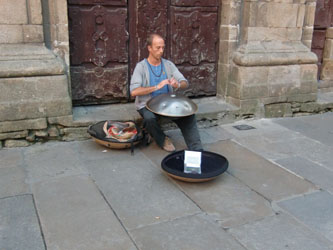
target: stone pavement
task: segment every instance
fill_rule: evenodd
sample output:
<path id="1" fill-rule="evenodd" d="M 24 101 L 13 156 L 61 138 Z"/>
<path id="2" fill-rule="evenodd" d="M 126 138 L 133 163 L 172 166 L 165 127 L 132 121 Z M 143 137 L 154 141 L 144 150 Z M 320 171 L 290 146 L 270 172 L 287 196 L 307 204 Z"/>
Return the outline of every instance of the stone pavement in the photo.
<path id="1" fill-rule="evenodd" d="M 199 130 L 206 149 L 226 156 L 230 163 L 228 171 L 213 181 L 202 183 L 185 183 L 168 178 L 161 172 L 160 163 L 167 153 L 157 148 L 154 143 L 146 147 L 137 147 L 133 155 L 127 150 L 112 150 L 101 147 L 92 141 L 54 142 L 22 148 L 0 149 L 0 250 L 75 250 L 130 249 L 151 250 L 168 249 L 183 250 L 216 249 L 279 250 L 283 249 L 308 250 L 333 249 L 333 112 L 319 115 L 294 118 L 248 120 Z M 179 150 L 184 148 L 184 142 L 178 130 L 170 130 L 169 134 Z M 247 130 L 237 130 L 236 125 L 252 126 Z"/>

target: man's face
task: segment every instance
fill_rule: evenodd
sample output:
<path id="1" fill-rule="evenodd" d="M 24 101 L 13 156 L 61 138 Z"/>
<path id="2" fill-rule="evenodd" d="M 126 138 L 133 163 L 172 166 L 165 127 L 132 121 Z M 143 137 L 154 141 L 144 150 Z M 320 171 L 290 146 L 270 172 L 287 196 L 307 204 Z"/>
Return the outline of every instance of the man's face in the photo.
<path id="1" fill-rule="evenodd" d="M 159 37 L 154 37 L 151 46 L 148 46 L 148 50 L 150 55 L 151 56 L 157 60 L 160 60 L 163 54 L 165 47 L 165 43 L 163 39 Z"/>

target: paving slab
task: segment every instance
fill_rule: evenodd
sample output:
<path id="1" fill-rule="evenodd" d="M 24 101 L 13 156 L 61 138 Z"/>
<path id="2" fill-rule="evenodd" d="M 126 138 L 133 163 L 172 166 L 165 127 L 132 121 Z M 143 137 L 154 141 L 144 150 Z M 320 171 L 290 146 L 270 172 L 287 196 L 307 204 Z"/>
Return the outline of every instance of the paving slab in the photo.
<path id="1" fill-rule="evenodd" d="M 201 183 L 188 183 L 180 181 L 176 181 L 177 185 L 205 212 L 217 221 L 223 228 L 227 228 L 243 224 L 274 214 L 269 202 L 235 178 L 227 173 L 225 173 L 212 181 Z"/>
<path id="2" fill-rule="evenodd" d="M 0 164 L 0 168 L 16 167 L 22 165 L 23 161 L 23 154 L 21 148 L 15 148 L 11 149 L 1 149 L 0 152 L 0 160 L 1 158 Z"/>
<path id="3" fill-rule="evenodd" d="M 317 192 L 300 197 L 289 200 L 279 202 L 278 205 L 282 208 L 287 211 L 305 224 L 312 228 L 316 230 L 323 235 L 329 240 L 333 243 L 333 195 L 327 192 L 323 191 L 321 192 Z"/>
<path id="4" fill-rule="evenodd" d="M 26 182 L 26 174 L 22 167 L 9 167 L 7 168 L 0 168 L 0 198 L 1 198 L 18 195 L 31 193 L 30 190 L 29 186 Z"/>
<path id="5" fill-rule="evenodd" d="M 272 120 L 275 122 L 291 130 L 299 132 L 308 137 L 318 141 L 326 145 L 333 147 L 333 129 L 331 124 L 333 123 L 333 115 L 330 113 L 327 114 L 302 117 L 295 119 L 291 118 Z"/>
<path id="6" fill-rule="evenodd" d="M 133 230 L 130 232 L 138 246 L 142 250 L 150 250 L 154 249 L 165 250 L 177 250 L 181 249 L 198 250 L 206 249 L 213 250 L 232 250 L 245 250 L 243 247 L 224 231 L 205 214 L 198 214 L 198 215 L 183 217 L 167 222 L 156 224 Z"/>
<path id="7" fill-rule="evenodd" d="M 292 157 L 278 160 L 276 162 L 280 165 L 286 168 L 308 180 L 315 184 L 317 186 L 333 194 L 333 171 L 315 163 L 302 157 L 294 156 L 296 157 Z"/>
<path id="8" fill-rule="evenodd" d="M 261 220 L 228 230 L 239 242 L 249 250 L 279 250 L 283 249 L 294 250 L 313 250 L 317 249 L 324 250 L 330 250 L 330 243 L 323 237 L 316 234 L 301 224 L 291 217 L 285 214 L 279 214 L 279 215 L 267 217 Z"/>
<path id="9" fill-rule="evenodd" d="M 85 164 L 96 184 L 109 202 L 125 227 L 128 229 L 133 229 L 161 221 L 167 221 L 176 218 L 200 212 L 200 209 L 163 174 L 160 169 L 156 168 L 142 153 L 138 153 L 133 157 L 124 157 L 113 151 L 109 159 L 102 159 L 98 161 L 87 161 Z"/>
<path id="10" fill-rule="evenodd" d="M 50 180 L 54 178 L 60 178 L 64 176 L 68 176 L 82 174 L 86 172 L 81 166 L 79 159 L 79 155 L 75 147 L 75 143 L 67 142 L 51 142 L 45 144 L 39 145 L 35 145 L 28 148 L 24 151 L 26 169 L 29 183 L 34 183 L 36 182 Z"/>
<path id="11" fill-rule="evenodd" d="M 40 228 L 38 219 L 34 205 L 32 195 L 19 195 L 21 196 L 7 197 L 9 198 L 0 199 L 0 249 L 6 250 L 13 249 L 23 249 L 44 250 L 45 248 Z"/>
<path id="12" fill-rule="evenodd" d="M 91 179 L 85 176 L 67 176 L 69 177 L 58 178 L 44 182 L 40 182 L 32 184 L 37 208 L 40 218 L 47 247 L 48 250 L 57 250 L 61 249 L 82 250 L 127 249 L 137 249 L 111 209 L 107 204 Z"/>
<path id="13" fill-rule="evenodd" d="M 279 200 L 291 196 L 310 192 L 317 189 L 314 185 L 307 181 L 300 178 L 252 152 L 232 141 L 228 140 L 207 145 L 210 151 L 218 153 L 226 157 L 229 162 L 229 167 L 228 172 L 240 180 L 254 190 L 265 197 L 269 200 Z"/>

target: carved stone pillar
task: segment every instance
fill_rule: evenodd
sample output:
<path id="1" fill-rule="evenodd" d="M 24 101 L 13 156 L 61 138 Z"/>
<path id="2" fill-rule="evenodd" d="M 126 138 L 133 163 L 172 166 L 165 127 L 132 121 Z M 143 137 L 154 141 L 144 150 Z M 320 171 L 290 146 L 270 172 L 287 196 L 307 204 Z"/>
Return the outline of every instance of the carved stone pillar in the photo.
<path id="1" fill-rule="evenodd" d="M 308 16 L 306 15 L 307 3 L 302 0 L 264 1 L 255 1 L 247 0 L 242 3 L 241 22 L 239 23 L 240 31 L 237 42 L 238 46 L 236 52 L 233 53 L 233 61 L 229 63 L 230 71 L 229 78 L 226 82 L 225 93 L 225 97 L 227 101 L 241 108 L 243 114 L 253 114 L 265 116 L 291 116 L 294 103 L 303 102 L 315 101 L 317 96 L 317 59 L 316 55 L 312 53 L 308 47 L 302 43 L 304 27 L 314 20 L 307 20 Z"/>
<path id="2" fill-rule="evenodd" d="M 333 27 L 327 29 L 326 33 L 326 37 L 324 50 L 323 59 L 323 64 L 321 73 L 320 78 L 322 80 L 320 86 L 322 88 L 331 91 L 333 91 Z"/>

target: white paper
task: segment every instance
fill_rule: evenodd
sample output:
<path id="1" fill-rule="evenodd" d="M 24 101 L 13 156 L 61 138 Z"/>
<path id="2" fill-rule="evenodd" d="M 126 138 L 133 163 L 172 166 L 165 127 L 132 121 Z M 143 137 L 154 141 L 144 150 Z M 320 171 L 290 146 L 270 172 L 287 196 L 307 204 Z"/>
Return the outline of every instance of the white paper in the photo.
<path id="1" fill-rule="evenodd" d="M 187 173 L 197 173 L 201 174 L 201 157 L 202 153 L 201 152 L 193 151 L 189 151 L 185 150 L 184 165 L 184 172 Z"/>

